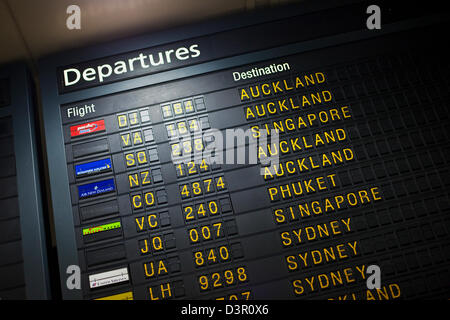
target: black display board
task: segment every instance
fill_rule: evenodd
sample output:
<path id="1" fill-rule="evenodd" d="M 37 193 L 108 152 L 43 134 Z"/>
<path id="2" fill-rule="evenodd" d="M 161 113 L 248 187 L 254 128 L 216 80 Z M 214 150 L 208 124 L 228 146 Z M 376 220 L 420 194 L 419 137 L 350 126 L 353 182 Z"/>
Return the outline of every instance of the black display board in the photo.
<path id="1" fill-rule="evenodd" d="M 367 3 L 323 2 L 252 14 L 59 55 L 41 61 L 40 67 L 47 148 L 63 298 L 72 299 L 342 299 L 449 298 L 449 163 L 448 124 L 449 75 L 448 50 L 444 40 L 449 17 L 438 12 L 382 4 L 383 22 L 381 30 L 368 30 L 365 23 Z M 194 162 L 186 158 L 196 151 L 205 151 L 221 139 L 215 133 L 237 128 L 246 129 L 254 139 L 273 127 L 279 130 L 279 142 L 258 150 L 259 162 L 242 164 Z M 75 265 L 81 268 L 81 290 L 67 287 L 68 267 Z M 371 264 L 381 269 L 381 288 L 369 290 L 366 284 Z M 279 167 L 275 173 L 261 163 L 266 154 L 279 155 Z M 249 150 L 256 141 L 250 138 L 222 151 L 244 146 Z M 172 161 L 175 155 L 184 159 L 181 163 Z"/>
<path id="2" fill-rule="evenodd" d="M 4 300 L 15 299 L 50 299 L 50 290 L 46 248 L 46 239 L 41 194 L 39 160 L 39 154 L 36 135 L 36 117 L 33 98 L 33 93 L 29 76 L 24 65 L 17 64 L 0 68 L 0 258 L 0 299 Z"/>

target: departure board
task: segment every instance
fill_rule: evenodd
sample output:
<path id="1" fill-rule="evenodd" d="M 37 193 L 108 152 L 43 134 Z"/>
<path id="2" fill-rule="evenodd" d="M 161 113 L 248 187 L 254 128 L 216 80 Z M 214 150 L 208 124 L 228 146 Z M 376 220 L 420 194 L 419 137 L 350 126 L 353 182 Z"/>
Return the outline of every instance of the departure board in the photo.
<path id="1" fill-rule="evenodd" d="M 444 31 L 448 26 L 448 16 L 431 12 L 400 14 L 399 8 L 389 7 L 381 30 L 368 30 L 364 22 L 366 3 L 351 3 L 336 8 L 328 3 L 303 6 L 183 29 L 60 55 L 43 60 L 40 66 L 49 167 L 63 299 L 117 299 L 122 300 L 213 299 L 229 300 L 276 299 L 384 300 L 422 298 L 448 298 L 450 285 L 449 152 L 449 63 Z M 70 265 L 81 269 L 81 288 L 69 288 Z M 381 287 L 369 289 L 367 281 L 375 267 L 381 272 Z"/>
<path id="2" fill-rule="evenodd" d="M 47 262 L 45 224 L 42 206 L 38 140 L 35 135 L 36 117 L 31 83 L 28 74 L 24 65 L 16 64 L 0 68 L 0 258 L 0 300 L 45 299 L 50 298 L 50 288 Z"/>

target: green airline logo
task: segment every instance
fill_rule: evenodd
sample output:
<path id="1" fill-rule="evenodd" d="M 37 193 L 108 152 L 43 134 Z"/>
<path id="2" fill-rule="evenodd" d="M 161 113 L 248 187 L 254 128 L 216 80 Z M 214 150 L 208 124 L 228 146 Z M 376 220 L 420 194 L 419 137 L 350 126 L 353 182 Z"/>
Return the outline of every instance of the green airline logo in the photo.
<path id="1" fill-rule="evenodd" d="M 87 235 L 101 232 L 119 228 L 121 227 L 121 223 L 119 222 L 115 222 L 107 224 L 106 224 L 89 228 L 87 228 L 83 229 L 83 235 Z"/>

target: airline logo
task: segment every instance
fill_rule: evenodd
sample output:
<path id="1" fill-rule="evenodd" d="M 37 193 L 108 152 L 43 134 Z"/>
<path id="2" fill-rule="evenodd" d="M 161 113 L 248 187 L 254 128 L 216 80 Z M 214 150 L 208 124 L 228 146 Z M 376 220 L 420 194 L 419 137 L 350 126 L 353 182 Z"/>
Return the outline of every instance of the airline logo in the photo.
<path id="1" fill-rule="evenodd" d="M 117 229 L 121 227 L 121 223 L 119 222 L 115 222 L 113 223 L 112 223 L 101 225 L 83 229 L 83 235 L 86 235 L 93 234 L 110 230 L 115 229 Z"/>
<path id="2" fill-rule="evenodd" d="M 105 286 L 116 284 L 121 282 L 125 282 L 129 281 L 129 276 L 127 267 L 122 268 L 110 271 L 94 274 L 89 276 L 89 280 L 90 288 L 92 289 Z"/>
<path id="3" fill-rule="evenodd" d="M 103 159 L 87 163 L 76 165 L 75 164 L 75 169 L 76 175 L 77 177 L 85 175 L 91 175 L 100 173 L 105 171 L 109 171 L 112 168 L 111 159 L 107 158 L 108 159 Z"/>
<path id="4" fill-rule="evenodd" d="M 72 126 L 70 127 L 71 137 L 75 137 L 93 133 L 98 132 L 104 131 L 105 129 L 105 124 L 104 120 L 97 120 L 99 121 L 90 122 L 78 125 Z"/>
<path id="5" fill-rule="evenodd" d="M 133 294 L 130 290 L 129 292 L 122 293 L 114 295 L 104 297 L 95 299 L 96 300 L 133 300 Z"/>
<path id="6" fill-rule="evenodd" d="M 109 180 L 105 180 L 78 186 L 79 198 L 84 198 L 98 195 L 114 191 L 115 189 L 114 179 L 107 179 Z"/>

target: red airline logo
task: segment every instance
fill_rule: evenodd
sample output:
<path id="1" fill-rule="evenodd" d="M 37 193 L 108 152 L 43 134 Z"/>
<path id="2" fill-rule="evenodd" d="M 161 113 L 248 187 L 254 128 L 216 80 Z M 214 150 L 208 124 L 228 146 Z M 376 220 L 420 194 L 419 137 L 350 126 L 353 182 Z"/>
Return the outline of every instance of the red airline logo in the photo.
<path id="1" fill-rule="evenodd" d="M 71 137 L 74 137 L 92 133 L 97 132 L 104 131 L 105 129 L 105 125 L 104 120 L 100 120 L 92 122 L 91 122 L 79 125 L 73 126 L 70 127 L 71 135 Z"/>

